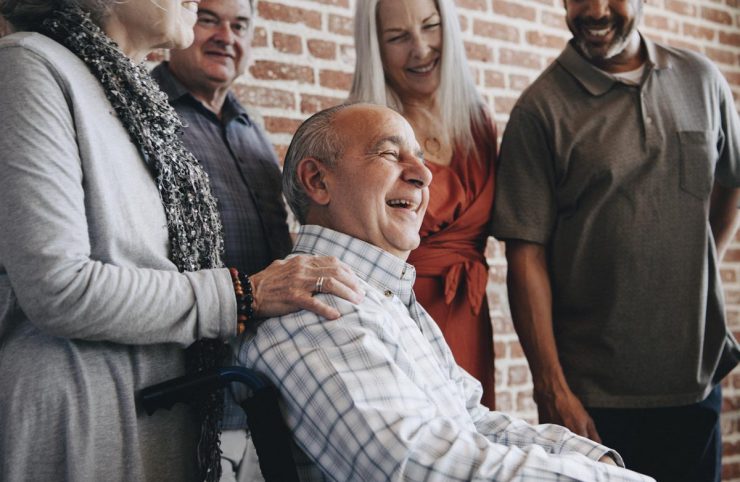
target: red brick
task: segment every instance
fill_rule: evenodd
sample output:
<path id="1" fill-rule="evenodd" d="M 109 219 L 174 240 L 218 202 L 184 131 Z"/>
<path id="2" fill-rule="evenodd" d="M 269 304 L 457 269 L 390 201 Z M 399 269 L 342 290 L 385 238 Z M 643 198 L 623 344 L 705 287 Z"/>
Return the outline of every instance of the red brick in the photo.
<path id="1" fill-rule="evenodd" d="M 339 6 L 337 7 L 349 8 L 349 0 L 311 0 L 311 1 L 322 4 L 326 5 Z"/>
<path id="2" fill-rule="evenodd" d="M 468 31 L 469 25 L 469 21 L 468 23 L 467 17 L 460 15 L 458 17 L 461 32 L 465 32 Z"/>
<path id="3" fill-rule="evenodd" d="M 512 412 L 514 409 L 511 394 L 506 392 L 504 393 L 496 393 L 496 409 L 500 411 L 507 412 Z"/>
<path id="4" fill-rule="evenodd" d="M 517 411 L 524 413 L 536 413 L 537 407 L 532 396 L 531 391 L 527 391 L 518 393 L 517 398 Z"/>
<path id="5" fill-rule="evenodd" d="M 708 40 L 712 41 L 715 37 L 715 30 L 707 27 L 689 23 L 684 23 L 683 30 L 685 35 L 699 39 Z"/>
<path id="6" fill-rule="evenodd" d="M 488 10 L 487 0 L 456 0 L 456 5 L 458 8 L 465 9 L 473 10 L 484 11 Z"/>
<path id="7" fill-rule="evenodd" d="M 493 12 L 509 17 L 522 19 L 530 21 L 534 21 L 536 18 L 536 11 L 535 9 L 515 2 L 503 0 L 493 0 Z"/>
<path id="8" fill-rule="evenodd" d="M 647 15 L 644 22 L 647 27 L 665 32 L 678 33 L 680 29 L 679 27 L 679 23 L 673 18 L 661 15 Z"/>
<path id="9" fill-rule="evenodd" d="M 349 36 L 353 35 L 353 18 L 351 17 L 343 16 L 333 14 L 329 16 L 329 30 L 330 32 Z"/>
<path id="10" fill-rule="evenodd" d="M 517 99 L 516 97 L 508 97 L 498 96 L 495 100 L 495 111 L 498 113 L 504 113 L 508 115 L 511 111 L 516 103 Z"/>
<path id="11" fill-rule="evenodd" d="M 542 66 L 540 55 L 507 48 L 502 48 L 500 51 L 499 62 L 504 65 L 514 65 L 537 70 L 540 70 Z"/>
<path id="12" fill-rule="evenodd" d="M 307 42 L 307 47 L 312 56 L 323 59 L 332 60 L 336 58 L 336 43 L 329 41 L 322 40 L 318 39 L 309 39 Z"/>
<path id="13" fill-rule="evenodd" d="M 728 50 L 719 49 L 708 47 L 705 50 L 706 55 L 715 62 L 717 63 L 729 65 L 736 65 L 738 62 L 738 53 L 733 52 Z"/>
<path id="14" fill-rule="evenodd" d="M 503 74 L 497 70 L 488 70 L 484 72 L 485 85 L 486 87 L 505 88 L 505 78 Z"/>
<path id="15" fill-rule="evenodd" d="M 277 62 L 262 60 L 257 60 L 250 69 L 250 73 L 257 79 L 272 80 L 290 80 L 309 84 L 314 82 L 314 73 L 311 67 L 297 65 L 290 63 Z"/>
<path id="16" fill-rule="evenodd" d="M 726 268 L 722 268 L 720 271 L 722 281 L 725 283 L 733 283 L 737 281 L 737 272 L 733 269 Z"/>
<path id="17" fill-rule="evenodd" d="M 706 7 L 702 7 L 701 16 L 705 19 L 709 21 L 724 25 L 732 25 L 732 17 L 727 11 Z"/>
<path id="18" fill-rule="evenodd" d="M 515 333 L 511 319 L 507 317 L 497 316 L 492 316 L 492 321 L 494 329 L 494 333 L 498 335 L 511 334 Z"/>
<path id="19" fill-rule="evenodd" d="M 726 31 L 719 31 L 719 42 L 728 46 L 732 47 L 736 49 L 740 46 L 740 32 L 736 31 L 724 32 Z"/>
<path id="20" fill-rule="evenodd" d="M 529 31 L 526 35 L 527 44 L 554 49 L 561 50 L 565 47 L 567 40 L 565 37 L 548 34 L 537 31 Z"/>
<path id="21" fill-rule="evenodd" d="M 261 27 L 256 27 L 253 36 L 251 44 L 254 47 L 267 47 L 268 43 L 267 38 L 267 32 L 265 28 Z"/>
<path id="22" fill-rule="evenodd" d="M 511 366 L 508 371 L 508 378 L 509 384 L 513 386 L 517 386 L 524 385 L 529 379 L 529 369 L 525 366 L 519 366 Z"/>
<path id="23" fill-rule="evenodd" d="M 282 117 L 264 116 L 265 129 L 270 133 L 279 133 L 294 134 L 302 121 L 297 119 Z"/>
<path id="24" fill-rule="evenodd" d="M 473 25 L 473 31 L 474 35 L 492 38 L 512 42 L 519 42 L 520 38 L 519 29 L 502 23 L 498 23 L 475 19 Z"/>
<path id="25" fill-rule="evenodd" d="M 565 21 L 565 17 L 564 13 L 559 12 L 555 13 L 548 11 L 541 11 L 541 23 L 546 26 L 557 28 L 567 31 L 567 26 Z"/>
<path id="26" fill-rule="evenodd" d="M 334 106 L 343 102 L 343 98 L 304 94 L 301 97 L 300 111 L 304 114 L 312 114 L 324 109 Z"/>
<path id="27" fill-rule="evenodd" d="M 665 0 L 665 8 L 669 11 L 674 12 L 687 17 L 695 17 L 697 13 L 696 6 L 687 1 L 679 0 Z"/>
<path id="28" fill-rule="evenodd" d="M 493 59 L 493 54 L 492 50 L 488 45 L 484 44 L 465 41 L 465 48 L 468 59 L 471 60 L 485 62 L 491 62 Z"/>
<path id="29" fill-rule="evenodd" d="M 261 1 L 258 4 L 258 14 L 261 19 L 267 20 L 271 20 L 293 24 L 300 23 L 314 29 L 321 29 L 321 13 L 319 12 L 296 7 L 292 7 L 277 3 Z"/>
<path id="30" fill-rule="evenodd" d="M 302 51 L 302 37 L 295 35 L 278 32 L 273 32 L 273 47 L 279 52 L 293 54 L 300 54 Z"/>
<path id="31" fill-rule="evenodd" d="M 269 88 L 249 86 L 241 84 L 235 84 L 234 89 L 239 99 L 245 104 L 260 107 L 287 109 L 295 109 L 295 95 L 291 92 L 273 88 Z"/>
<path id="32" fill-rule="evenodd" d="M 324 87 L 335 89 L 348 91 L 351 87 L 353 77 L 353 73 L 350 73 L 332 70 L 322 70 L 319 74 L 319 84 Z"/>
<path id="33" fill-rule="evenodd" d="M 510 88 L 516 91 L 520 92 L 527 88 L 531 84 L 531 79 L 527 76 L 516 74 L 511 74 L 509 77 L 509 84 Z"/>

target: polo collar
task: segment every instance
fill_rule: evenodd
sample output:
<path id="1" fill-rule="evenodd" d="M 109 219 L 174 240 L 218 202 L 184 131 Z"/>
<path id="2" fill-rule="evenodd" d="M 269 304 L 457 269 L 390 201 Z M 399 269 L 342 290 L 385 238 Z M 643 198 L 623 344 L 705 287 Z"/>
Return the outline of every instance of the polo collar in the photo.
<path id="1" fill-rule="evenodd" d="M 573 45 L 573 39 L 567 45 L 556 61 L 567 71 L 577 79 L 591 95 L 596 96 L 602 95 L 611 89 L 615 83 L 619 82 L 615 77 L 597 68 L 581 55 Z M 641 42 L 645 47 L 647 55 L 646 67 L 653 70 L 658 70 L 670 68 L 669 56 L 663 47 L 654 43 L 640 34 Z"/>

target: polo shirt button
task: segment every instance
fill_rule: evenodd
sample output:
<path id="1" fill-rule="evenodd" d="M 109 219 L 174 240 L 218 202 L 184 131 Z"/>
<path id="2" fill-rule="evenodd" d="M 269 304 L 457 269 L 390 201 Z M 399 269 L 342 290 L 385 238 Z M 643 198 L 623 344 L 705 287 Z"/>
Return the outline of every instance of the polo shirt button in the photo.
<path id="1" fill-rule="evenodd" d="M 646 120 L 646 124 L 651 125 L 652 123 L 652 119 L 651 117 L 647 117 Z"/>
<path id="2" fill-rule="evenodd" d="M 386 297 L 390 297 L 394 295 L 393 294 L 391 290 L 386 290 L 385 289 L 384 294 Z"/>

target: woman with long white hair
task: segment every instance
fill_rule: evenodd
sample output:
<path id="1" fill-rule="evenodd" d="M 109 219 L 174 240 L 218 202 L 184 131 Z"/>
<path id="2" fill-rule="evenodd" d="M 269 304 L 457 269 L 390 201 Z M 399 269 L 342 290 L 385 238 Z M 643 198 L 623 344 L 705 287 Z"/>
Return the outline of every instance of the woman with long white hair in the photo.
<path id="1" fill-rule="evenodd" d="M 481 381 L 483 388 L 483 403 L 494 409 L 494 363 L 492 330 L 486 297 L 488 270 L 484 254 L 494 190 L 494 164 L 496 156 L 496 132 L 490 116 L 474 84 L 467 61 L 454 4 L 451 0 L 358 0 L 355 19 L 356 64 L 350 100 L 368 102 L 389 106 L 403 115 L 412 126 L 434 176 L 430 189 L 430 204 L 421 229 L 422 243 L 409 257 L 417 272 L 415 291 L 419 301 L 439 324 L 458 364 Z"/>

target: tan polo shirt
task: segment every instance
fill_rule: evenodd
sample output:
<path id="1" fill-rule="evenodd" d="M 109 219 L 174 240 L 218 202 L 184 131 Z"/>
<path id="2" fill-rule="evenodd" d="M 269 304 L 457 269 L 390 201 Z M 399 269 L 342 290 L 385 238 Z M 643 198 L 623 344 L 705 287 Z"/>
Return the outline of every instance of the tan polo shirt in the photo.
<path id="1" fill-rule="evenodd" d="M 735 365 L 740 349 L 726 328 L 716 252 L 708 220 L 709 199 L 714 180 L 729 186 L 740 186 L 740 124 L 728 85 L 713 64 L 694 52 L 667 47 L 642 39 L 648 55 L 645 77 L 640 85 L 628 85 L 589 64 L 570 44 L 521 97 L 512 112 L 502 144 L 492 227 L 496 238 L 525 240 L 547 245 L 553 291 L 554 326 L 560 359 L 572 389 L 589 407 L 650 407 L 689 404 L 705 398 L 715 381 Z"/>

